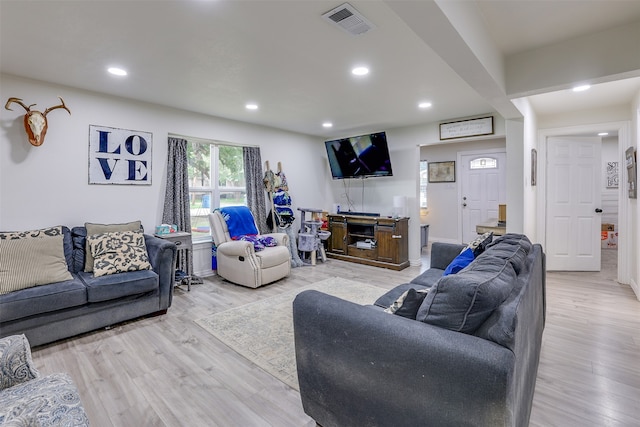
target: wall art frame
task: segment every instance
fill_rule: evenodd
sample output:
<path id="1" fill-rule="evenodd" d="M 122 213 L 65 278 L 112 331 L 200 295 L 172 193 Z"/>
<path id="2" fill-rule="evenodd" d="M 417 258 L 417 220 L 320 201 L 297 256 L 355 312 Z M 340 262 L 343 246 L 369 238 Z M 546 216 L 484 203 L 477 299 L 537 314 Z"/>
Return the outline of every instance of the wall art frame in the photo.
<path id="1" fill-rule="evenodd" d="M 134 185 L 151 185 L 152 169 L 152 133 L 148 132 L 94 125 L 89 125 L 89 143 L 88 168 L 89 184 Z"/>
<path id="2" fill-rule="evenodd" d="M 537 151 L 535 148 L 531 149 L 531 186 L 536 186 L 537 184 Z"/>
<path id="3" fill-rule="evenodd" d="M 440 135 L 440 140 L 445 140 L 477 136 L 494 135 L 494 124 L 493 115 L 485 117 L 463 120 L 442 123 L 439 125 Z"/>
<path id="4" fill-rule="evenodd" d="M 606 162 L 606 188 L 615 189 L 619 187 L 619 162 Z"/>
<path id="5" fill-rule="evenodd" d="M 443 162 L 428 162 L 428 182 L 432 183 L 455 182 L 456 178 L 455 167 L 455 161 L 447 161 Z"/>
<path id="6" fill-rule="evenodd" d="M 628 196 L 631 199 L 637 199 L 637 164 L 636 151 L 634 147 L 629 147 L 625 152 L 625 160 L 627 172 L 627 176 Z"/>

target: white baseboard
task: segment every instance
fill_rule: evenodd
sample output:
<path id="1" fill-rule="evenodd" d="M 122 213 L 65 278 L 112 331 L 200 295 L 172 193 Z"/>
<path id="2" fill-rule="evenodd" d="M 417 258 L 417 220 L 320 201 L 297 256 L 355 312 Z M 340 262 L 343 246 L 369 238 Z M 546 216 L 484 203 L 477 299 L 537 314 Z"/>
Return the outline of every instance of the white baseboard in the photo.
<path id="1" fill-rule="evenodd" d="M 630 285 L 635 294 L 637 299 L 640 301 L 640 287 L 632 278 L 630 281 Z"/>

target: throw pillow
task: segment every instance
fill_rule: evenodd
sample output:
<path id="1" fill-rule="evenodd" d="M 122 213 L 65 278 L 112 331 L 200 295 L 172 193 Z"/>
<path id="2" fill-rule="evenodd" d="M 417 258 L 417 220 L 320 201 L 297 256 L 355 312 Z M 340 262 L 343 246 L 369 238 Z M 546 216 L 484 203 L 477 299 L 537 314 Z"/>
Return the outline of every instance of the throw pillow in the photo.
<path id="1" fill-rule="evenodd" d="M 467 245 L 467 249 L 468 248 L 472 249 L 474 253 L 474 257 L 478 257 L 482 253 L 484 252 L 487 246 L 492 242 L 493 236 L 493 232 L 486 232 L 475 239 Z"/>
<path id="2" fill-rule="evenodd" d="M 142 231 L 136 231 L 109 232 L 87 237 L 87 241 L 90 246 L 94 261 L 93 272 L 96 277 L 124 272 L 143 270 L 147 270 L 151 269 L 144 238 Z"/>
<path id="3" fill-rule="evenodd" d="M 473 250 L 470 248 L 466 248 L 449 264 L 443 273 L 443 276 L 446 276 L 450 274 L 455 274 L 469 265 L 475 258 Z"/>
<path id="4" fill-rule="evenodd" d="M 0 391 L 36 378 L 40 375 L 33 364 L 29 344 L 25 335 L 12 335 L 0 339 L 0 359 L 2 362 L 2 369 L 0 369 Z"/>
<path id="5" fill-rule="evenodd" d="M 394 314 L 411 319 L 415 320 L 419 308 L 430 289 L 424 289 L 418 290 L 411 288 L 406 291 L 390 306 L 384 310 L 387 313 Z"/>
<path id="6" fill-rule="evenodd" d="M 134 222 L 115 224 L 107 224 L 85 223 L 85 227 L 87 232 L 87 236 L 111 232 L 132 231 L 142 230 L 141 221 L 132 221 Z M 87 241 L 85 248 L 85 261 L 84 272 L 93 272 L 94 260 L 88 243 Z"/>
<path id="7" fill-rule="evenodd" d="M 31 237 L 47 237 L 58 236 L 63 234 L 61 226 L 52 227 L 43 229 L 33 230 L 18 232 L 0 232 L 0 240 L 11 240 L 20 238 Z"/>
<path id="8" fill-rule="evenodd" d="M 236 240 L 242 241 L 246 241 L 251 242 L 254 246 L 254 250 L 257 252 L 262 250 L 266 247 L 270 247 L 277 246 L 277 241 L 274 237 L 270 236 L 252 235 L 245 235 L 237 238 Z"/>
<path id="9" fill-rule="evenodd" d="M 30 232 L 18 233 L 24 236 L 0 239 L 0 295 L 23 289 L 46 284 L 65 281 L 73 279 L 66 262 L 63 246 L 63 237 L 61 227 L 57 227 L 59 231 L 51 233 L 43 232 Z M 6 236 L 10 233 L 2 233 Z M 40 237 L 30 237 L 35 235 Z"/>
<path id="10" fill-rule="evenodd" d="M 277 246 L 277 241 L 274 237 L 270 236 L 258 236 L 260 240 L 261 243 L 266 247 L 273 247 Z"/>
<path id="11" fill-rule="evenodd" d="M 246 241 L 252 243 L 256 252 L 263 250 L 265 246 L 256 235 L 244 235 L 237 238 L 238 241 Z"/>
<path id="12" fill-rule="evenodd" d="M 431 289 L 418 311 L 416 318 L 420 321 L 455 331 L 466 333 L 472 333 L 481 326 L 493 312 L 497 308 L 506 300 L 517 282 L 517 275 L 510 261 L 484 255 L 481 262 L 475 262 L 465 269 L 457 274 L 442 277 Z"/>

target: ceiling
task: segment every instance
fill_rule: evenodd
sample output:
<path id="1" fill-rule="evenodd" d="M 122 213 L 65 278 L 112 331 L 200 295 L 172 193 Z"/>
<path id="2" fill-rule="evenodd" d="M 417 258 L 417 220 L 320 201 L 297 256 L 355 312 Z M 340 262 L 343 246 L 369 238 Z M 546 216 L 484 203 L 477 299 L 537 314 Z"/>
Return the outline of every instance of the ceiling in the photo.
<path id="1" fill-rule="evenodd" d="M 146 0 L 124 1 L 101 0 L 67 1 L 0 0 L 0 72 L 220 117 L 322 137 L 341 136 L 492 113 L 495 105 L 469 78 L 461 78 L 443 58 L 396 11 L 400 0 L 355 0 L 350 3 L 376 27 L 364 34 L 355 37 L 323 19 L 322 14 L 342 4 L 342 0 L 255 1 L 209 0 Z M 640 20 L 640 1 L 592 0 L 543 1 L 535 0 L 460 1 L 474 6 L 500 55 L 510 55 Z M 603 83 L 578 97 L 566 92 L 531 96 L 533 107 L 542 115 L 606 105 L 627 104 L 640 88 L 640 77 L 619 82 Z M 116 77 L 105 73 L 109 65 L 128 69 L 128 77 Z M 356 77 L 349 72 L 355 65 L 367 65 L 371 70 L 368 76 Z M 251 112 L 244 107 L 247 102 L 256 102 L 260 108 Z M 416 108 L 421 100 L 433 103 L 429 109 Z M 334 123 L 331 129 L 321 127 L 326 120 Z M 425 5 L 438 2 L 422 0 Z"/>

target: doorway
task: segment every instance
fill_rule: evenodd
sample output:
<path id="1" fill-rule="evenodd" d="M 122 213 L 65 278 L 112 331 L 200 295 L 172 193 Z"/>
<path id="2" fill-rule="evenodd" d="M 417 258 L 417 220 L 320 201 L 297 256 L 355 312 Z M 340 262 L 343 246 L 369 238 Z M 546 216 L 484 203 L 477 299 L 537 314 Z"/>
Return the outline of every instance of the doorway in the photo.
<path id="1" fill-rule="evenodd" d="M 461 230 L 461 242 L 470 242 L 477 236 L 476 225 L 485 223 L 489 220 L 498 219 L 498 205 L 506 203 L 506 151 L 488 150 L 480 152 L 460 152 L 458 157 L 460 184 L 459 192 L 460 196 Z"/>
<path id="2" fill-rule="evenodd" d="M 630 130 L 630 122 L 625 121 L 621 122 L 612 122 L 541 130 L 538 135 L 538 149 L 539 153 L 538 174 L 538 184 L 536 188 L 537 208 L 537 221 L 536 225 L 538 240 L 543 244 L 546 253 L 549 247 L 547 216 L 548 201 L 546 197 L 547 186 L 552 185 L 549 181 L 546 160 L 548 156 L 548 146 L 547 141 L 551 138 L 569 136 L 594 136 L 602 132 L 609 132 L 609 137 L 615 139 L 615 146 L 609 156 L 620 165 L 624 165 L 624 150 L 631 145 Z M 617 214 L 616 215 L 617 221 L 616 230 L 618 234 L 617 250 L 601 250 L 601 262 L 615 263 L 616 275 L 616 280 L 622 283 L 630 283 L 632 266 L 629 257 L 632 249 L 630 240 L 626 234 L 628 229 L 629 217 L 629 205 L 624 193 L 624 183 L 619 181 L 619 188 L 610 191 L 615 192 Z M 607 203 L 611 205 L 611 201 L 607 202 L 607 197 L 602 197 L 603 205 L 602 222 L 609 222 Z M 600 159 L 602 171 L 600 186 L 605 187 L 604 172 L 606 157 Z M 600 229 L 595 234 L 600 236 Z M 621 180 L 625 176 L 620 175 Z"/>
<path id="3" fill-rule="evenodd" d="M 545 195 L 547 201 L 546 224 L 546 241 L 547 269 L 553 271 L 600 271 L 601 265 L 600 235 L 602 210 L 601 203 L 601 137 L 549 137 L 547 141 L 547 151 L 546 165 L 547 185 Z"/>

